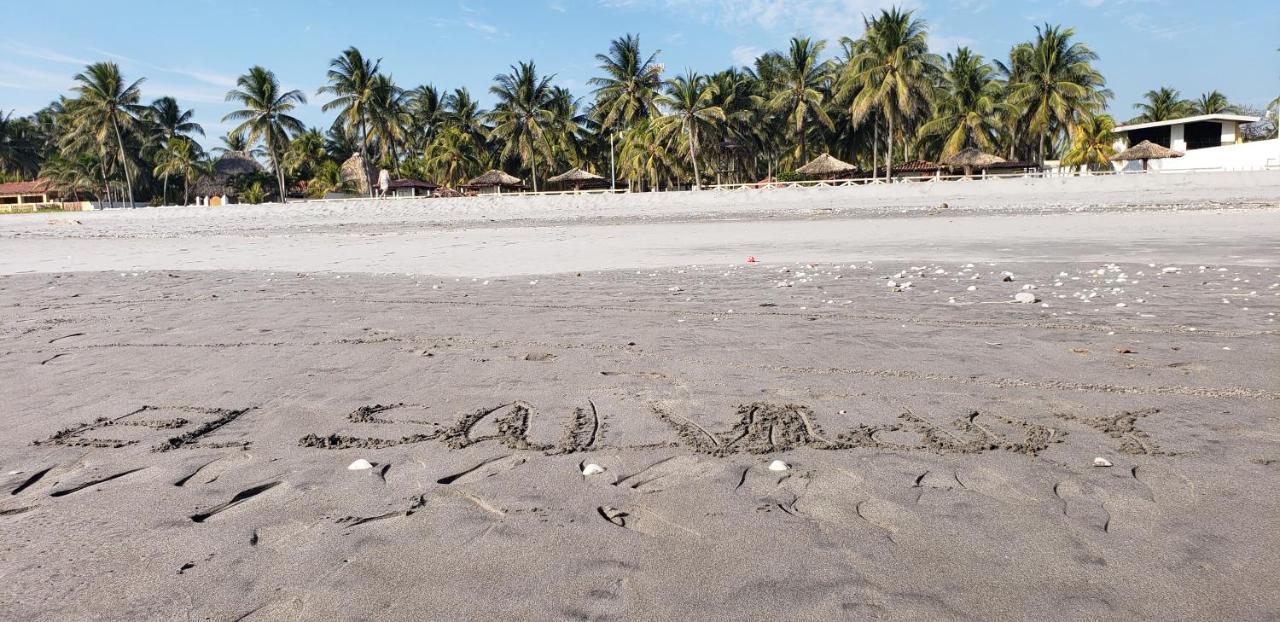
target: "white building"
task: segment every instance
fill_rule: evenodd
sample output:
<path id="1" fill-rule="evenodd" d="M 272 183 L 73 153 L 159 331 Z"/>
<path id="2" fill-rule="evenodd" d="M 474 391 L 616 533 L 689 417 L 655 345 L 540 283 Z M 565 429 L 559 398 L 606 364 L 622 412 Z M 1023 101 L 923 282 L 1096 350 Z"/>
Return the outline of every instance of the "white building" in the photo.
<path id="1" fill-rule="evenodd" d="M 1163 121 L 1117 126 L 1114 131 L 1117 135 L 1116 150 L 1121 151 L 1145 140 L 1184 153 L 1184 157 L 1150 162 L 1150 169 L 1156 171 L 1219 170 L 1256 170 L 1280 167 L 1280 140 L 1244 142 L 1240 126 L 1261 121 L 1259 117 L 1234 114 L 1210 114 Z M 1141 170 L 1141 162 L 1116 162 L 1117 171 Z"/>

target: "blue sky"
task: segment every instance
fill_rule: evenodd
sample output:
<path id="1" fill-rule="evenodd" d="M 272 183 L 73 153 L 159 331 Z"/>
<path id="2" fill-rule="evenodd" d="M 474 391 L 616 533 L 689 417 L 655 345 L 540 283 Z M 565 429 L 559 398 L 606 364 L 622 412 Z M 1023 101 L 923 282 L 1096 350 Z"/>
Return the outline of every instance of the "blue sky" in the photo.
<path id="1" fill-rule="evenodd" d="M 487 103 L 490 79 L 516 61 L 531 58 L 579 96 L 590 95 L 586 82 L 595 72 L 594 54 L 604 51 L 610 40 L 627 32 L 640 34 L 645 49 L 662 51 L 660 59 L 672 73 L 688 67 L 705 72 L 744 63 L 763 50 L 782 48 L 791 35 L 803 33 L 832 40 L 861 33 L 861 15 L 895 3 L 888 0 L 587 0 L 465 1 L 203 0 L 105 2 L 81 0 L 49 0 L 44 3 L 23 2 L 1 9 L 5 24 L 0 39 L 0 110 L 30 113 L 66 91 L 75 72 L 87 62 L 110 59 L 120 63 L 128 78 L 147 77 L 142 89 L 147 100 L 167 93 L 194 110 L 209 134 L 209 147 L 227 127 L 219 118 L 230 109 L 222 100 L 237 75 L 255 63 L 273 69 L 286 85 L 306 91 L 311 103 L 298 112 L 308 124 L 327 127 L 331 117 L 321 112 L 315 89 L 322 85 L 328 60 L 350 44 L 377 58 L 403 87 L 429 82 L 443 89 L 465 86 Z M 1230 0 L 1215 3 L 1183 0 L 909 0 L 897 3 L 913 9 L 930 24 L 933 46 L 939 53 L 964 44 L 987 56 L 1004 57 L 1012 44 L 1032 37 L 1034 26 L 1045 22 L 1069 25 L 1103 57 L 1099 65 L 1117 96 L 1111 107 L 1118 117 L 1127 118 L 1143 91 L 1169 84 L 1192 96 L 1216 88 L 1237 102 L 1262 107 L 1280 92 L 1280 1 Z"/>

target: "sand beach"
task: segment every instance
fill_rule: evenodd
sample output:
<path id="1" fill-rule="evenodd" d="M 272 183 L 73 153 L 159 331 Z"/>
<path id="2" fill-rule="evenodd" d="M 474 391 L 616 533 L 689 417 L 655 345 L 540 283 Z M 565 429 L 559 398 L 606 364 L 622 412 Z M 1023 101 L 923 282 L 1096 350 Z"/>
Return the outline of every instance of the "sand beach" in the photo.
<path id="1" fill-rule="evenodd" d="M 1015 620 L 1027 619 L 1260 620 L 1280 616 L 1280 450 L 1280 248 L 1280 178 L 1274 173 L 982 182 L 767 192 L 401 201 L 157 209 L 0 217 L 0 591 L 0 618 L 222 620 L 752 619 Z"/>

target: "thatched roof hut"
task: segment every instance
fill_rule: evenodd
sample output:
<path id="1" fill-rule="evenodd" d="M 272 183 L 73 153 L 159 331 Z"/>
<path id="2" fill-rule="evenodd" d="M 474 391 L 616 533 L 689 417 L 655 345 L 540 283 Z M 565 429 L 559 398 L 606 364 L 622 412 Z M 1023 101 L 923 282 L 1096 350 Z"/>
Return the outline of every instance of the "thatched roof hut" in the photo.
<path id="1" fill-rule="evenodd" d="M 547 180 L 550 183 L 570 185 L 576 190 L 580 190 L 583 186 L 594 185 L 599 185 L 606 181 L 600 176 L 575 167 L 564 173 L 553 177 Z"/>
<path id="2" fill-rule="evenodd" d="M 465 189 L 475 191 L 482 194 L 495 193 L 499 194 L 504 190 L 523 190 L 525 186 L 521 180 L 504 172 L 495 169 L 487 172 L 471 180 L 462 187 Z"/>
<path id="3" fill-rule="evenodd" d="M 355 153 L 341 165 L 340 177 L 343 182 L 353 183 L 358 192 L 362 195 L 369 195 L 371 187 L 371 181 L 376 175 L 370 165 L 365 164 L 364 157 L 359 153 Z"/>
<path id="4" fill-rule="evenodd" d="M 214 163 L 212 176 L 201 177 L 194 186 L 193 191 L 196 196 L 236 196 L 237 192 L 234 183 L 235 178 L 265 171 L 264 167 L 243 151 L 227 151 Z"/>
<path id="5" fill-rule="evenodd" d="M 856 166 L 842 161 L 832 156 L 828 153 L 824 153 L 798 169 L 794 172 L 808 176 L 822 176 L 826 177 L 853 172 L 857 170 Z"/>
<path id="6" fill-rule="evenodd" d="M 1131 161 L 1138 160 L 1142 161 L 1143 170 L 1147 170 L 1149 160 L 1156 159 L 1177 158 L 1182 157 L 1186 154 L 1159 145 L 1144 139 L 1141 143 L 1111 157 L 1111 161 Z"/>
<path id="7" fill-rule="evenodd" d="M 1001 157 L 985 153 L 975 148 L 966 148 L 949 157 L 944 159 L 942 163 L 953 169 L 962 168 L 966 177 L 971 176 L 974 169 L 983 169 L 1006 161 Z"/>

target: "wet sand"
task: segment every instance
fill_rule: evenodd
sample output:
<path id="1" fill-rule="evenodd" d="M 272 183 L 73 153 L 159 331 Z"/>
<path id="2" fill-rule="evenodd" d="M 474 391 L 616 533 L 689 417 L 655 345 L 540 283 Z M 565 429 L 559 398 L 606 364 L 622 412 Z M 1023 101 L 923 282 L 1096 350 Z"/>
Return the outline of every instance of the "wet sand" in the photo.
<path id="1" fill-rule="evenodd" d="M 681 233 L 638 224 L 602 240 L 596 224 L 564 228 L 566 244 L 597 249 L 558 259 L 544 241 L 488 228 L 500 251 L 463 236 L 435 246 L 406 231 L 330 239 L 349 268 L 324 262 L 318 233 L 306 252 L 272 251 L 256 236 L 160 236 L 209 261 L 197 266 L 176 253 L 142 253 L 149 240 L 0 237 L 9 265 L 0 284 L 0 562 L 0 605 L 12 619 L 887 619 L 891 620 L 1150 619 L 1267 619 L 1280 615 L 1280 567 L 1280 358 L 1280 258 L 1275 249 L 1276 210 L 1177 213 L 1017 216 L 1007 223 L 940 216 L 911 220 L 896 243 L 865 220 L 798 221 L 769 233 L 748 223 L 692 223 Z M 405 259 L 415 246 L 449 271 Z M 768 244 L 756 264 L 742 263 L 748 244 Z M 1032 293 L 1039 303 L 1013 303 L 1016 293 Z M 584 478 L 587 462 L 607 470 Z M 347 470 L 360 457 L 375 468 Z M 94 261 L 111 272 L 83 272 Z"/>

